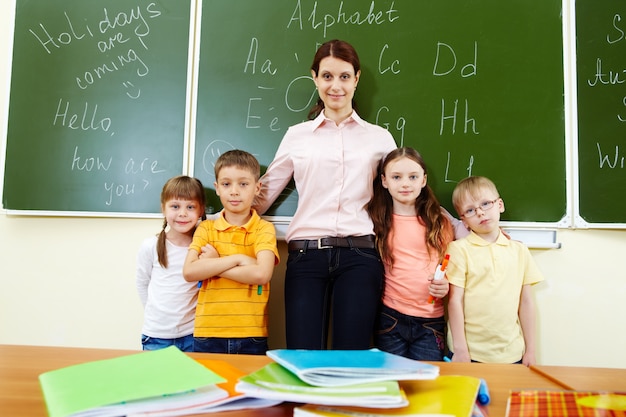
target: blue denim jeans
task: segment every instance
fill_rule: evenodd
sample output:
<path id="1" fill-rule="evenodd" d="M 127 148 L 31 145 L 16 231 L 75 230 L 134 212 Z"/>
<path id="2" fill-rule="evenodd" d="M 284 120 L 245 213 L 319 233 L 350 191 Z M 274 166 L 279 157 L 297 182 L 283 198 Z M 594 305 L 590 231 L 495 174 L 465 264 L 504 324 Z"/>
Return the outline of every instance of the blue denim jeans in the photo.
<path id="1" fill-rule="evenodd" d="M 264 355 L 268 349 L 267 337 L 233 338 L 217 338 L 195 337 L 194 340 L 194 352 L 217 353 Z"/>
<path id="2" fill-rule="evenodd" d="M 417 360 L 428 361 L 443 361 L 445 346 L 445 329 L 446 325 L 444 317 L 436 318 L 422 318 L 402 314 L 395 310 L 383 305 L 381 309 L 375 340 L 377 346 L 380 350 Z"/>
<path id="3" fill-rule="evenodd" d="M 156 350 L 168 347 L 174 345 L 182 351 L 189 352 L 193 351 L 193 342 L 194 342 L 192 334 L 185 336 L 173 339 L 154 338 L 141 334 L 141 341 L 143 350 Z"/>
<path id="4" fill-rule="evenodd" d="M 331 349 L 366 349 L 371 347 L 374 328 L 381 293 L 384 270 L 376 249 L 342 248 L 310 249 L 290 251 L 288 255 L 285 283 L 286 344 L 289 349 L 327 349 L 329 327 L 332 327 Z"/>

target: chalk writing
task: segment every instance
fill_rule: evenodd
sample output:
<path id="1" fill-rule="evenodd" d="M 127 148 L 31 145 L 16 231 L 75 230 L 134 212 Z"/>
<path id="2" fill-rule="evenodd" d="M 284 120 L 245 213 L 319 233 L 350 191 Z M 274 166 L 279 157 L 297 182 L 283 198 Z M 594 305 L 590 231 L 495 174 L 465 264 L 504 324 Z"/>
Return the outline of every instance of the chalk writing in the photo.
<path id="1" fill-rule="evenodd" d="M 141 77 L 148 75 L 149 71 L 148 67 L 132 48 L 127 51 L 125 55 L 119 55 L 113 60 L 91 70 L 86 71 L 82 76 L 76 78 L 77 86 L 81 89 L 86 89 L 99 80 L 101 80 L 108 74 L 116 72 L 122 69 L 127 65 L 131 63 L 138 62 L 139 65 L 136 66 L 136 74 Z"/>
<path id="2" fill-rule="evenodd" d="M 149 49 L 142 39 L 150 33 L 150 26 L 143 14 L 141 7 L 137 6 L 129 12 L 119 12 L 112 17 L 110 17 L 108 8 L 104 8 L 104 17 L 100 21 L 98 26 L 101 34 L 104 34 L 111 30 L 125 27 L 129 25 L 135 25 L 133 32 L 144 47 L 145 49 Z M 161 16 L 162 12 L 157 9 L 156 3 L 152 2 L 147 5 L 145 10 L 148 14 L 149 19 Z"/>
<path id="3" fill-rule="evenodd" d="M 251 41 L 247 59 L 245 65 L 244 69 L 244 73 L 247 73 L 250 68 L 252 74 L 256 74 L 256 67 L 258 51 L 258 43 L 259 43 L 257 38 L 252 38 Z M 273 68 L 271 60 L 267 59 L 263 63 L 261 69 L 262 74 L 268 73 L 272 75 L 276 75 L 277 69 Z"/>
<path id="4" fill-rule="evenodd" d="M 158 173 L 165 172 L 165 170 L 159 168 L 159 164 L 158 160 L 154 160 L 146 157 L 137 162 L 134 158 L 129 158 L 125 166 L 124 172 L 127 174 L 137 174 L 143 172 L 148 172 L 154 174 Z"/>
<path id="5" fill-rule="evenodd" d="M 108 198 L 105 202 L 106 205 L 109 206 L 113 203 L 113 198 L 116 197 L 130 196 L 135 194 L 135 184 L 131 184 L 127 183 L 125 184 L 121 184 L 113 182 L 104 182 L 104 189 L 108 194 Z"/>
<path id="6" fill-rule="evenodd" d="M 397 135 L 393 135 L 400 146 L 404 146 L 404 139 L 406 123 L 406 119 L 401 116 L 396 121 L 394 128 L 400 133 L 400 137 L 398 142 Z M 391 130 L 392 125 L 388 122 L 383 121 L 383 113 L 388 114 L 390 109 L 386 106 L 381 106 L 376 113 L 375 124 L 384 127 L 388 130 Z"/>
<path id="7" fill-rule="evenodd" d="M 470 155 L 468 159 L 468 163 L 463 172 L 456 176 L 453 180 L 450 173 L 451 167 L 451 152 L 447 152 L 447 158 L 445 166 L 444 182 L 449 183 L 456 183 L 467 176 L 471 176 L 474 164 L 474 155 Z"/>
<path id="8" fill-rule="evenodd" d="M 447 114 L 446 103 L 444 99 L 441 99 L 441 117 L 439 134 L 444 135 L 445 123 L 447 120 L 451 121 L 451 134 L 454 135 L 456 131 L 458 104 L 459 100 L 455 98 L 452 108 L 451 113 Z M 464 119 L 463 132 L 464 134 L 471 133 L 475 135 L 479 134 L 476 128 L 476 119 L 469 117 L 469 107 L 468 100 L 464 99 Z"/>
<path id="9" fill-rule="evenodd" d="M 437 42 L 436 54 L 434 64 L 433 75 L 438 76 L 445 76 L 451 74 L 456 69 L 457 63 L 457 55 L 452 46 L 442 42 Z M 464 78 L 468 77 L 475 76 L 477 72 L 478 46 L 477 42 L 474 42 L 474 50 L 473 61 L 463 66 L 460 71 L 460 75 Z M 448 55 L 448 59 L 444 60 L 446 55 Z"/>
<path id="10" fill-rule="evenodd" d="M 43 23 L 39 23 L 40 33 L 29 30 L 48 54 L 63 47 L 69 47 L 72 42 L 90 39 L 94 39 L 97 53 L 109 55 L 110 52 L 118 51 L 110 60 L 84 72 L 75 78 L 77 87 L 81 90 L 85 90 L 97 82 L 105 80 L 107 76 L 130 67 L 138 77 L 146 77 L 151 70 L 134 48 L 126 46 L 133 38 L 139 41 L 140 49 L 149 50 L 146 39 L 151 31 L 149 20 L 161 16 L 161 12 L 154 3 L 148 3 L 143 10 L 141 6 L 132 7 L 129 11 L 112 12 L 109 7 L 102 8 L 102 15 L 97 24 L 98 31 L 94 33 L 87 22 L 78 29 L 67 12 L 64 12 L 67 31 L 52 35 Z M 51 125 L 82 131 L 98 131 L 107 132 L 113 137 L 112 118 L 99 115 L 99 105 L 86 102 L 75 108 L 70 101 L 60 98 Z M 81 155 L 79 147 L 75 145 L 71 165 L 71 171 L 86 173 L 99 171 L 115 173 L 119 170 L 114 165 L 114 157 L 88 156 Z M 148 188 L 150 181 L 144 178 L 140 189 L 133 183 L 118 183 L 114 181 L 104 181 L 103 188 L 106 194 L 105 205 L 111 206 L 116 198 L 129 197 Z M 123 167 L 123 172 L 128 175 L 148 174 L 153 175 L 167 171 L 159 166 L 158 160 L 148 157 L 138 160 L 130 157 Z M 134 100 L 140 98 L 141 90 L 132 82 L 128 80 L 121 83 L 125 88 L 126 96 Z M 127 28 L 131 29 L 129 33 L 122 32 Z"/>
<path id="11" fill-rule="evenodd" d="M 449 77 L 457 67 L 457 54 L 454 48 L 447 43 L 437 42 L 433 69 L 432 74 L 436 77 Z M 455 99 L 451 105 L 441 98 L 441 114 L 439 134 L 443 136 L 447 120 L 451 122 L 451 126 L 450 130 L 452 135 L 456 134 L 457 116 L 459 100 Z M 473 44 L 473 60 L 462 67 L 459 73 L 462 79 L 470 77 L 476 76 L 477 72 L 478 52 L 478 44 L 475 40 Z M 469 104 L 468 99 L 464 99 L 464 123 L 462 133 L 466 134 L 470 133 L 475 135 L 479 134 L 476 124 L 476 119 L 469 116 Z"/>
<path id="12" fill-rule="evenodd" d="M 619 23 L 620 23 L 622 19 L 620 14 L 614 14 L 612 22 L 612 29 L 615 29 L 616 33 L 610 34 L 612 33 L 607 33 L 606 38 L 607 43 L 612 44 L 616 43 L 624 39 L 625 32 L 619 27 Z"/>
<path id="13" fill-rule="evenodd" d="M 86 25 L 77 30 L 70 17 L 67 12 L 63 12 L 67 26 L 68 32 L 60 32 L 54 35 L 50 34 L 43 23 L 39 23 L 40 30 L 29 29 L 29 31 L 37 40 L 48 54 L 52 54 L 55 49 L 50 49 L 53 48 L 60 49 L 64 46 L 70 45 L 73 40 L 79 41 L 83 39 L 87 36 L 92 37 L 94 36 L 89 26 Z"/>
<path id="14" fill-rule="evenodd" d="M 215 140 L 210 142 L 204 150 L 202 160 L 202 165 L 204 173 L 205 173 L 212 177 L 213 181 L 215 181 L 214 168 L 215 162 L 221 154 L 230 150 L 235 149 L 233 145 L 226 141 L 220 140 Z"/>
<path id="15" fill-rule="evenodd" d="M 57 108 L 53 120 L 53 125 L 61 124 L 60 126 L 69 128 L 74 130 L 93 131 L 101 130 L 105 132 L 109 131 L 111 127 L 111 119 L 108 117 L 99 118 L 98 114 L 98 104 L 92 106 L 86 101 L 82 109 L 82 114 L 70 112 L 70 101 L 64 102 L 63 98 L 59 99 Z M 111 136 L 114 134 L 112 131 Z"/>
<path id="16" fill-rule="evenodd" d="M 611 155 L 602 151 L 600 143 L 596 143 L 597 148 L 598 152 L 599 166 L 600 169 L 605 168 L 614 169 L 618 168 L 623 169 L 625 165 L 625 158 L 624 154 L 620 152 L 620 149 L 618 145 L 615 146 L 614 151 Z"/>
<path id="17" fill-rule="evenodd" d="M 387 43 L 383 47 L 379 56 L 378 66 L 378 70 L 380 74 L 384 74 L 390 70 L 393 74 L 399 74 L 400 72 L 399 66 L 400 62 L 398 59 L 392 60 L 391 64 L 383 64 L 385 51 L 390 47 Z"/>
<path id="18" fill-rule="evenodd" d="M 614 86 L 618 86 L 626 82 L 626 68 L 620 67 L 605 68 L 603 57 L 596 57 L 595 62 L 595 72 L 586 81 L 587 86 L 591 87 Z M 620 28 L 620 23 L 622 19 L 620 14 L 615 14 L 612 19 L 611 28 L 605 38 L 606 43 L 610 45 L 614 45 L 623 40 L 625 35 L 624 31 Z M 615 115 L 620 122 L 625 122 L 626 118 L 620 114 Z M 621 100 L 626 106 L 626 96 L 622 96 Z"/>
<path id="19" fill-rule="evenodd" d="M 599 83 L 603 85 L 616 85 L 623 84 L 626 80 L 626 69 L 610 70 L 608 73 L 603 69 L 602 60 L 601 58 L 597 58 L 596 63 L 596 71 L 592 79 L 587 79 L 587 84 L 592 87 L 595 87 Z"/>
<path id="20" fill-rule="evenodd" d="M 132 38 L 120 31 L 128 26 L 135 38 L 145 50 L 149 49 L 145 39 L 150 33 L 151 29 L 149 19 L 157 18 L 163 14 L 154 2 L 146 5 L 144 10 L 139 5 L 128 11 L 112 13 L 107 7 L 103 8 L 103 15 L 97 25 L 100 35 L 107 35 L 104 40 L 99 38 L 96 42 L 96 49 L 101 53 L 107 53 L 127 43 Z M 51 34 L 44 23 L 39 23 L 38 28 L 31 28 L 29 31 L 48 55 L 64 47 L 68 47 L 74 42 L 92 38 L 97 39 L 89 23 L 78 25 L 74 23 L 68 12 L 64 12 L 65 22 L 68 30 Z M 134 63 L 136 76 L 143 77 L 149 74 L 149 67 L 134 48 L 127 48 L 112 59 L 99 65 L 92 69 L 86 70 L 74 78 L 79 89 L 86 89 L 109 74 L 120 70 Z M 125 93 L 134 100 L 140 96 L 137 88 L 133 93 Z M 133 84 L 129 81 L 121 83 L 127 88 Z M 118 30 L 110 35 L 107 33 Z"/>
<path id="21" fill-rule="evenodd" d="M 111 168 L 111 164 L 114 158 L 110 157 L 106 157 L 94 156 L 83 157 L 79 155 L 79 148 L 77 145 L 74 149 L 74 152 L 71 165 L 71 171 L 83 171 L 90 172 L 95 170 L 98 171 L 107 171 Z"/>
<path id="22" fill-rule="evenodd" d="M 305 26 L 309 26 L 314 30 L 321 29 L 323 37 L 325 38 L 329 29 L 335 25 L 381 25 L 387 23 L 392 23 L 399 18 L 398 10 L 395 9 L 395 2 L 391 2 L 389 8 L 382 10 L 377 10 L 375 1 L 371 1 L 369 10 L 365 11 L 354 10 L 348 11 L 344 10 L 344 1 L 339 2 L 337 11 L 329 13 L 318 11 L 318 1 L 313 2 L 311 11 L 303 13 L 301 1 L 297 0 L 295 7 L 289 20 L 287 26 L 287 30 L 292 26 L 300 30 L 304 30 Z"/>
<path id="23" fill-rule="evenodd" d="M 300 112 L 311 107 L 315 100 L 317 94 L 313 82 L 312 76 L 300 76 L 290 81 L 286 89 L 285 98 L 285 104 L 288 109 L 293 112 Z M 292 91 L 302 89 L 302 87 L 297 87 L 296 83 L 300 84 L 304 83 L 305 86 L 309 86 L 311 92 L 309 96 L 304 96 L 297 94 L 291 94 Z M 300 101 L 300 103 L 296 102 Z"/>

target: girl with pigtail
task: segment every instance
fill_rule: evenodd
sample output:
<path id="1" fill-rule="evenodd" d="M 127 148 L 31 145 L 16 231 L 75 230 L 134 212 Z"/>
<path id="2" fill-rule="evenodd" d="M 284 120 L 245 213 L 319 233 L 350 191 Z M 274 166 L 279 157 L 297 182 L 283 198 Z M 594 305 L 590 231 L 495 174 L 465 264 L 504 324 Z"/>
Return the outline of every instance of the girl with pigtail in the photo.
<path id="1" fill-rule="evenodd" d="M 138 293 L 144 308 L 144 320 L 141 339 L 143 350 L 155 350 L 173 345 L 184 351 L 193 351 L 193 335 L 195 311 L 198 291 L 197 283 L 185 281 L 182 274 L 183 265 L 196 228 L 200 220 L 206 219 L 205 210 L 205 194 L 203 184 L 197 179 L 182 175 L 168 180 L 164 186 L 161 195 L 161 209 L 164 216 L 163 228 L 159 234 L 145 239 L 141 245 L 137 257 L 136 282 Z"/>

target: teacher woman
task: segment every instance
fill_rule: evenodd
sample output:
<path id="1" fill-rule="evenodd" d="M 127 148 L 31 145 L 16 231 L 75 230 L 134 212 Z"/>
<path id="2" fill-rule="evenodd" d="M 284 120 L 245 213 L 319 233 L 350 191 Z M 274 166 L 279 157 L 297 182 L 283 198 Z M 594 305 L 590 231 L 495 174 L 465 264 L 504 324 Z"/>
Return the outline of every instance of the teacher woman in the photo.
<path id="1" fill-rule="evenodd" d="M 308 121 L 290 127 L 281 142 L 274 159 L 261 179 L 262 191 L 255 205 L 259 213 L 266 212 L 293 176 L 298 193 L 298 206 L 286 233 L 289 253 L 285 281 L 285 308 L 287 349 L 366 349 L 370 347 L 372 333 L 381 295 L 383 267 L 375 246 L 372 223 L 365 208 L 372 195 L 372 184 L 379 159 L 397 147 L 389 131 L 362 120 L 353 108 L 353 97 L 361 76 L 359 57 L 354 48 L 345 41 L 333 40 L 323 44 L 316 52 L 311 68 L 311 73 L 319 95 L 317 103 L 310 111 Z M 329 327 L 332 331 L 329 344 Z"/>

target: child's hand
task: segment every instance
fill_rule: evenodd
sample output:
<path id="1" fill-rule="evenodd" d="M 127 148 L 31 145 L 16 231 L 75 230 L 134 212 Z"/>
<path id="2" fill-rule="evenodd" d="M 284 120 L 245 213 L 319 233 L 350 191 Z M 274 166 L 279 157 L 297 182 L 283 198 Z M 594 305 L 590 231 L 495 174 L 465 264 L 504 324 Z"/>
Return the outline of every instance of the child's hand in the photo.
<path id="1" fill-rule="evenodd" d="M 471 359 L 468 351 L 461 351 L 457 352 L 455 351 L 451 359 L 452 362 L 471 362 Z"/>
<path id="2" fill-rule="evenodd" d="M 218 258 L 219 254 L 215 248 L 211 245 L 207 244 L 201 248 L 201 254 L 200 252 L 199 257 L 200 259 L 211 258 Z"/>
<path id="3" fill-rule="evenodd" d="M 528 351 L 526 352 L 525 352 L 522 358 L 522 364 L 528 367 L 528 366 L 535 365 L 536 361 L 534 352 Z"/>
<path id="4" fill-rule="evenodd" d="M 429 290 L 429 294 L 433 297 L 441 299 L 447 295 L 449 291 L 449 283 L 447 279 L 443 278 L 444 279 L 432 280 L 430 281 Z"/>

